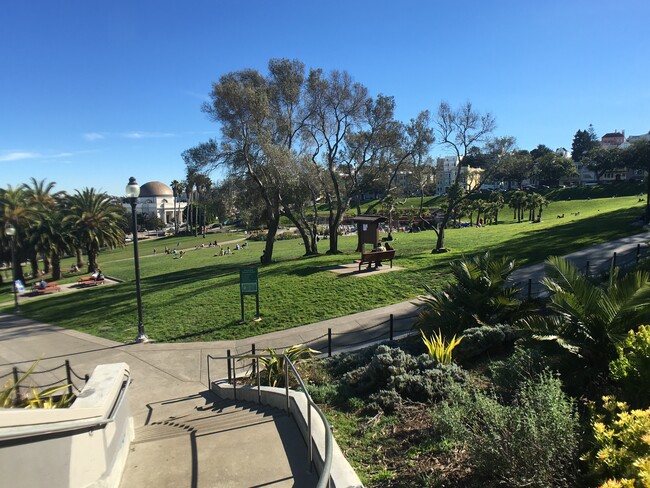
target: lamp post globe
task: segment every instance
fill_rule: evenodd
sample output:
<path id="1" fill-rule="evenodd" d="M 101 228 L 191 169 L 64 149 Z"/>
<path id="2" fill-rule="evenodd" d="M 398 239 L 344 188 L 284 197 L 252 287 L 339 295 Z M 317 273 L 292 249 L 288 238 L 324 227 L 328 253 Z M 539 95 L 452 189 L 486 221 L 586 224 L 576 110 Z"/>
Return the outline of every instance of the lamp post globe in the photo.
<path id="1" fill-rule="evenodd" d="M 134 250 L 134 257 L 137 301 L 138 323 L 138 332 L 135 340 L 139 343 L 148 342 L 149 339 L 145 332 L 142 314 L 142 303 L 140 281 L 139 256 L 138 249 L 137 216 L 136 212 L 137 200 L 140 193 L 140 188 L 134 177 L 130 177 L 129 182 L 125 188 L 125 192 L 130 201 L 132 212 L 132 227 Z"/>
<path id="2" fill-rule="evenodd" d="M 18 292 L 16 284 L 17 277 L 16 274 L 15 251 L 15 242 L 16 228 L 12 224 L 8 223 L 5 227 L 5 234 L 10 237 L 11 257 L 12 281 L 12 286 L 14 298 L 14 308 L 17 313 L 18 310 Z"/>

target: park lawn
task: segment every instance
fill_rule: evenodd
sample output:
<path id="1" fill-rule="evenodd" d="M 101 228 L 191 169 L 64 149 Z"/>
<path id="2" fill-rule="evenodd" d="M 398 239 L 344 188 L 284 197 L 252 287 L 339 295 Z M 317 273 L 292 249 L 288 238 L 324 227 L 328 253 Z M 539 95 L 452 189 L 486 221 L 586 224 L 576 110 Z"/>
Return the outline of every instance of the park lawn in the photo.
<path id="1" fill-rule="evenodd" d="M 167 342 L 237 339 L 288 328 L 408 300 L 422 293 L 424 283 L 436 285 L 447 279 L 447 264 L 449 260 L 488 249 L 497 254 L 513 256 L 521 264 L 538 262 L 553 254 L 561 255 L 595 244 L 638 232 L 639 228 L 631 224 L 644 208 L 636 197 L 554 202 L 544 211 L 542 223 L 513 222 L 511 209 L 502 209 L 500 225 L 446 230 L 448 253 L 430 254 L 436 239 L 434 231 L 394 234 L 397 254 L 394 264 L 404 270 L 360 277 L 338 275 L 327 270 L 333 266 L 352 263 L 356 257 L 356 236 L 340 237 L 340 254 L 302 258 L 303 248 L 301 239 L 277 241 L 274 249 L 273 264 L 259 268 L 261 322 L 253 322 L 254 297 L 246 297 L 246 322 L 240 325 L 239 268 L 258 265 L 264 242 L 250 242 L 248 248 L 228 256 L 214 256 L 214 248 L 190 250 L 182 260 L 160 253 L 165 244 L 160 241 L 143 243 L 141 247 L 141 267 L 144 323 L 148 334 L 153 340 Z M 115 285 L 98 287 L 78 293 L 56 295 L 21 304 L 21 315 L 123 342 L 133 341 L 137 328 L 133 261 L 126 249 L 100 255 L 100 264 L 105 273 L 128 281 Z M 327 250 L 328 240 L 319 242 L 321 253 Z M 153 256 L 154 243 L 159 252 Z M 579 211 L 580 217 L 570 214 Z"/>

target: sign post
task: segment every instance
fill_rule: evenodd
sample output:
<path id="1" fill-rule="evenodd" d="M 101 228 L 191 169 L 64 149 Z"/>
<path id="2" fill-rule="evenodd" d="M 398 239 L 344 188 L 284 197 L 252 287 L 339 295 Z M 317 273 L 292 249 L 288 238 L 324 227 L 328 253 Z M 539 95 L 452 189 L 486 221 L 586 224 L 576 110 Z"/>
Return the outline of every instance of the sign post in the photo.
<path id="1" fill-rule="evenodd" d="M 254 294 L 256 298 L 256 315 L 254 320 L 257 321 L 261 320 L 259 309 L 258 276 L 258 272 L 257 268 L 240 268 L 240 291 L 241 313 L 241 322 L 245 322 L 244 301 L 244 295 L 250 295 Z"/>

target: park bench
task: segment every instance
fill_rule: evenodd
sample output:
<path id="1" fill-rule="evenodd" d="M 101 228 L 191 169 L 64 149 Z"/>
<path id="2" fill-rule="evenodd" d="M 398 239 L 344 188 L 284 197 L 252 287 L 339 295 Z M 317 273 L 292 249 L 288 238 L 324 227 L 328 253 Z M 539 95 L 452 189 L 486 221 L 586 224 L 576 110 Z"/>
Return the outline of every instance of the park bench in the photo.
<path id="1" fill-rule="evenodd" d="M 105 280 L 106 279 L 100 278 L 102 279 L 97 279 L 81 280 L 79 281 L 82 286 L 84 287 L 91 286 L 95 286 L 99 285 L 104 284 Z"/>
<path id="2" fill-rule="evenodd" d="M 46 288 L 40 288 L 39 284 L 35 283 L 33 286 L 33 291 L 38 293 L 39 294 L 43 294 L 61 290 L 61 289 L 56 282 L 50 282 L 52 283 L 48 283 Z"/>
<path id="3" fill-rule="evenodd" d="M 359 271 L 361 271 L 361 268 L 364 263 L 372 264 L 373 263 L 381 263 L 381 261 L 390 261 L 390 266 L 392 269 L 392 261 L 395 255 L 395 250 L 390 250 L 386 251 L 374 252 L 363 253 L 362 251 L 361 258 L 359 261 Z"/>

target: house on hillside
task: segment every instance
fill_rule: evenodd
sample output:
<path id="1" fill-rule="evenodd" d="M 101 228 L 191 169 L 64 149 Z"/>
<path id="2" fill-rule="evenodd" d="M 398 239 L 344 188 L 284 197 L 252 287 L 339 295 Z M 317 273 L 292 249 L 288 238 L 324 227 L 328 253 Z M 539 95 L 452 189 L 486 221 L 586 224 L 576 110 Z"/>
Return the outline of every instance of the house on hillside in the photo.
<path id="1" fill-rule="evenodd" d="M 459 162 L 457 156 L 445 156 L 436 160 L 436 168 L 435 172 L 436 188 L 437 194 L 442 194 L 446 193 L 448 188 L 454 183 Z M 483 174 L 485 170 L 481 168 L 475 168 L 468 166 L 462 166 L 461 172 L 461 183 L 465 191 L 470 191 L 478 187 L 481 183 Z"/>

